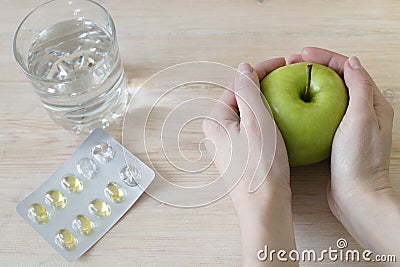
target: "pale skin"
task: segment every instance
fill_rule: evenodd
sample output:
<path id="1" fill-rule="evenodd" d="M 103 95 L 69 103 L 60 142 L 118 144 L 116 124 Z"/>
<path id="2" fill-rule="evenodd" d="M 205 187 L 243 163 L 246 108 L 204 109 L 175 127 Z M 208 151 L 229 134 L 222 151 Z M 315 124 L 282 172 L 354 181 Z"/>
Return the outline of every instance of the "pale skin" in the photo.
<path id="1" fill-rule="evenodd" d="M 331 179 L 328 185 L 328 203 L 332 212 L 348 231 L 364 248 L 372 251 L 376 254 L 393 254 L 400 261 L 400 196 L 390 184 L 389 169 L 393 116 L 393 109 L 383 96 L 372 79 L 356 57 L 348 57 L 329 51 L 317 48 L 304 48 L 301 53 L 288 57 L 288 64 L 305 61 L 327 65 L 343 77 L 349 92 L 349 106 L 334 136 L 331 155 Z M 234 162 L 226 162 L 230 159 L 226 145 L 229 137 L 229 142 L 248 143 L 248 147 L 242 146 L 233 146 L 245 155 L 251 150 L 248 160 L 248 166 L 240 180 L 230 193 L 231 199 L 239 217 L 242 239 L 242 258 L 243 266 L 298 266 L 298 262 L 261 261 L 257 260 L 257 252 L 266 245 L 272 249 L 289 251 L 296 248 L 292 221 L 290 175 L 290 170 L 285 145 L 278 129 L 276 151 L 270 172 L 267 177 L 269 166 L 258 165 L 269 151 L 263 143 L 271 138 L 269 129 L 274 125 L 261 99 L 259 89 L 259 81 L 275 69 L 286 64 L 285 58 L 276 58 L 252 66 L 243 63 L 238 66 L 239 72 L 235 80 L 232 92 L 226 91 L 220 98 L 222 105 L 217 105 L 212 113 L 218 113 L 216 121 L 204 120 L 203 129 L 206 136 L 214 145 L 205 144 L 211 153 L 215 153 L 215 164 L 221 173 L 241 165 Z M 267 178 L 255 193 L 249 193 L 249 186 L 253 177 Z M 224 135 L 221 127 L 226 130 Z"/>

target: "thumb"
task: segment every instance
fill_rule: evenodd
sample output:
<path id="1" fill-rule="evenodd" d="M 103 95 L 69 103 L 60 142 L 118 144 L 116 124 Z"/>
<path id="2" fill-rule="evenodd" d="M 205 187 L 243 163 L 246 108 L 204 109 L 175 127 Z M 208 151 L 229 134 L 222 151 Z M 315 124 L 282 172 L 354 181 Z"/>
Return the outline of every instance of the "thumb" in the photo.
<path id="1" fill-rule="evenodd" d="M 344 79 L 349 91 L 349 102 L 348 109 L 346 113 L 352 114 L 366 118 L 369 118 L 374 115 L 374 110 L 373 99 L 375 83 L 369 75 L 362 66 L 358 58 L 356 57 L 350 57 L 344 64 Z"/>
<path id="2" fill-rule="evenodd" d="M 238 72 L 235 79 L 234 88 L 237 103 L 241 119 L 240 123 L 244 125 L 245 127 L 250 125 L 259 124 L 259 121 L 257 122 L 260 118 L 257 118 L 257 114 L 265 114 L 266 109 L 261 97 L 260 86 L 257 73 L 254 71 L 253 67 L 246 63 L 241 63 L 238 67 Z"/>
<path id="3" fill-rule="evenodd" d="M 251 178 L 248 188 L 249 193 L 253 193 L 262 185 L 268 174 L 275 156 L 276 140 L 276 131 L 275 124 L 266 107 L 261 96 L 260 86 L 257 72 L 248 64 L 240 64 L 238 68 L 239 72 L 235 80 L 234 86 L 238 107 L 240 114 L 240 125 L 242 130 L 244 128 L 247 135 L 249 147 L 248 148 L 248 160 L 245 171 Z"/>

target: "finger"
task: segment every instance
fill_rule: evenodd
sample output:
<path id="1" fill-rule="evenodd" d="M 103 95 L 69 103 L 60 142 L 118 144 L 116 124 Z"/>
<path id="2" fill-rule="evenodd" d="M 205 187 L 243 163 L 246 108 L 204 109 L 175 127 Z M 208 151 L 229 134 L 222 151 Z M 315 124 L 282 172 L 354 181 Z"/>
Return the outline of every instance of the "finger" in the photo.
<path id="1" fill-rule="evenodd" d="M 258 80 L 262 80 L 265 76 L 275 69 L 280 67 L 285 66 L 286 63 L 285 58 L 281 57 L 280 58 L 276 58 L 264 61 L 255 65 L 254 67 L 254 71 L 255 71 L 258 77 Z"/>
<path id="2" fill-rule="evenodd" d="M 388 102 L 377 86 L 374 81 L 365 68 L 362 67 L 362 70 L 368 80 L 367 84 L 368 83 L 372 86 L 373 90 L 373 105 L 380 129 L 384 129 L 391 133 L 393 124 L 393 119 L 394 113 L 392 105 Z M 361 63 L 358 61 L 360 64 L 361 67 Z"/>
<path id="3" fill-rule="evenodd" d="M 379 90 L 375 83 L 371 77 L 366 70 L 362 66 L 358 58 L 352 56 L 348 61 L 350 68 L 358 75 L 357 81 L 353 81 L 353 80 L 349 78 L 349 82 L 358 83 L 357 88 L 364 88 L 365 91 L 368 92 L 368 105 L 371 105 L 372 109 L 374 112 L 379 128 L 391 133 L 393 122 L 393 109 L 389 102 L 385 98 Z M 349 91 L 352 89 L 348 85 Z M 345 80 L 346 78 L 346 71 L 345 73 Z M 357 79 L 355 75 L 354 79 Z M 372 96 L 372 100 L 370 99 Z M 351 75 L 351 73 L 348 74 Z"/>
<path id="4" fill-rule="evenodd" d="M 238 106 L 240 117 L 240 124 L 247 128 L 247 126 L 252 129 L 260 126 L 260 118 L 257 117 L 258 114 L 263 115 L 267 112 L 266 108 L 262 100 L 261 95 L 259 82 L 257 74 L 253 68 L 249 64 L 245 63 L 241 63 L 238 68 L 238 73 L 235 79 L 234 87 L 236 99 Z"/>
<path id="5" fill-rule="evenodd" d="M 292 54 L 287 60 L 287 64 L 292 64 L 299 63 L 304 61 L 301 55 L 302 54 Z"/>
<path id="6" fill-rule="evenodd" d="M 343 76 L 344 70 L 344 65 L 348 57 L 331 51 L 319 48 L 313 47 L 305 47 L 307 48 L 303 48 L 301 55 L 303 60 L 313 62 L 330 67 L 331 68 L 337 72 L 340 76 Z"/>
<path id="7" fill-rule="evenodd" d="M 364 124 L 377 123 L 377 121 L 374 109 L 374 94 L 373 92 L 375 84 L 369 76 L 364 70 L 361 65 L 360 61 L 356 57 L 352 57 L 344 63 L 344 79 L 349 91 L 349 103 L 346 115 L 354 121 L 360 122 L 362 123 L 361 127 L 366 125 Z"/>

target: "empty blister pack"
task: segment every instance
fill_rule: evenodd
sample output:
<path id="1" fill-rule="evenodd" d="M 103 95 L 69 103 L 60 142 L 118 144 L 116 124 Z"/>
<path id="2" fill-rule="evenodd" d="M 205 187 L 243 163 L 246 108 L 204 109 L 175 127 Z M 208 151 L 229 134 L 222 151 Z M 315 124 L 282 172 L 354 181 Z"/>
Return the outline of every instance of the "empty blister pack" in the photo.
<path id="1" fill-rule="evenodd" d="M 17 205 L 17 212 L 65 258 L 70 261 L 74 261 L 82 255 L 102 237 L 129 209 L 137 200 L 154 179 L 155 173 L 104 131 L 96 128 L 55 173 L 30 195 Z"/>

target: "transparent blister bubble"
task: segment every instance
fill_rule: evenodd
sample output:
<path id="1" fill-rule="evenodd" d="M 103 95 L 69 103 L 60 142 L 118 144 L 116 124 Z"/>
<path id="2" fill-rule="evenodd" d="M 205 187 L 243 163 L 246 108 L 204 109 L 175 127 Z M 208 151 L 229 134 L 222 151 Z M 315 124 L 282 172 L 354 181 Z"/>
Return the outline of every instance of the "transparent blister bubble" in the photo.
<path id="1" fill-rule="evenodd" d="M 77 170 L 80 175 L 88 179 L 92 179 L 97 175 L 98 171 L 98 167 L 95 161 L 89 158 L 84 158 L 80 159 L 77 165 Z"/>
<path id="2" fill-rule="evenodd" d="M 141 178 L 141 173 L 137 168 L 132 165 L 128 166 L 125 166 L 120 172 L 120 177 L 123 182 L 127 185 L 131 187 L 136 187 Z"/>
<path id="3" fill-rule="evenodd" d="M 110 161 L 114 158 L 115 154 L 115 150 L 107 143 L 103 142 L 94 147 L 92 150 L 92 154 L 94 158 L 98 161 L 102 163 L 106 163 Z"/>

